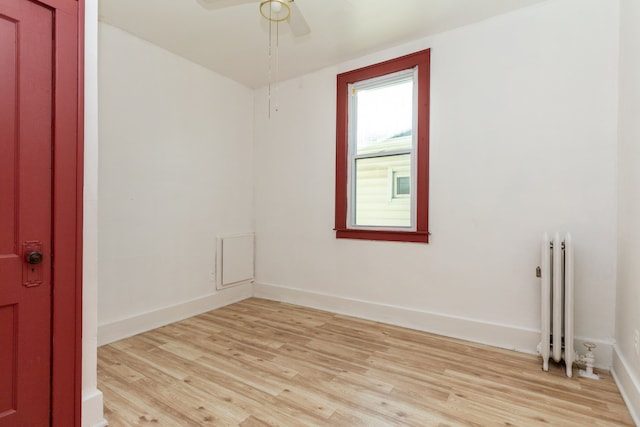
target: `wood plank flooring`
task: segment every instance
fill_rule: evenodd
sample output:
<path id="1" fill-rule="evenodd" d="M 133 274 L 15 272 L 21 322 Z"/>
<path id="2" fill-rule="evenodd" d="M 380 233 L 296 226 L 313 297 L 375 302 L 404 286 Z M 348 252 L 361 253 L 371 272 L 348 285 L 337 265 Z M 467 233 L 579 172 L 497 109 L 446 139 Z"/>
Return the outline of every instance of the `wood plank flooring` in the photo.
<path id="1" fill-rule="evenodd" d="M 566 378 L 559 365 L 544 373 L 537 357 L 378 323 L 281 303 L 252 298 L 235 304 L 99 348 L 98 353 L 98 381 L 105 398 L 105 416 L 111 426 L 422 426 L 537 426 L 632 426 L 633 422 L 610 375 L 600 372 L 602 379 L 597 381 L 580 378 Z"/>

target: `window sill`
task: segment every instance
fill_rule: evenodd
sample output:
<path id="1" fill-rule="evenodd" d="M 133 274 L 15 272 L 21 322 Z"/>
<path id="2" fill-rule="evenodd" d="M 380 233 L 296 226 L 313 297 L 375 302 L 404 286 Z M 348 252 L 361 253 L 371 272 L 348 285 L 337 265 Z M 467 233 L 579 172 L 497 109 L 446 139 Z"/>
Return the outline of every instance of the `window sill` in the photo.
<path id="1" fill-rule="evenodd" d="M 401 231 L 365 230 L 349 229 L 336 229 L 336 238 L 369 240 L 384 241 L 413 242 L 414 243 L 428 243 L 429 234 L 428 232 L 414 231 L 409 232 Z"/>

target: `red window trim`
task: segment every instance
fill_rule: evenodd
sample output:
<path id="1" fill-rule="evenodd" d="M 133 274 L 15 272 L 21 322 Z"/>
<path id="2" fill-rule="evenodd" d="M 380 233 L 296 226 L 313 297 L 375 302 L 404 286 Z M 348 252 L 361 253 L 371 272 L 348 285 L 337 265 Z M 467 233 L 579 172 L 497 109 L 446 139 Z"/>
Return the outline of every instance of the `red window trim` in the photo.
<path id="1" fill-rule="evenodd" d="M 428 243 L 428 234 L 429 148 L 430 53 L 429 49 L 337 75 L 336 141 L 335 222 L 336 237 L 341 238 Z M 408 231 L 360 229 L 347 228 L 347 211 L 348 129 L 348 86 L 353 83 L 417 67 L 418 67 L 418 119 L 416 213 L 416 231 Z"/>

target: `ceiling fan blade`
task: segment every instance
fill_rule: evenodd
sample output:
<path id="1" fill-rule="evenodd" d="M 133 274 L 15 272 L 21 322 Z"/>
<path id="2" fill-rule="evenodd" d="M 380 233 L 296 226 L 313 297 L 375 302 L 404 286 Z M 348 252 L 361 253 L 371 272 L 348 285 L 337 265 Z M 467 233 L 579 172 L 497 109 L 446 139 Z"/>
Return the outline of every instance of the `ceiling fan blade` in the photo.
<path id="1" fill-rule="evenodd" d="M 198 2 L 203 8 L 211 10 L 224 8 L 237 5 L 254 2 L 257 0 L 197 0 Z"/>
<path id="2" fill-rule="evenodd" d="M 290 8 L 290 15 L 288 20 L 293 36 L 303 36 L 309 34 L 311 30 L 304 17 L 302 13 L 297 6 L 293 0 L 288 3 Z"/>

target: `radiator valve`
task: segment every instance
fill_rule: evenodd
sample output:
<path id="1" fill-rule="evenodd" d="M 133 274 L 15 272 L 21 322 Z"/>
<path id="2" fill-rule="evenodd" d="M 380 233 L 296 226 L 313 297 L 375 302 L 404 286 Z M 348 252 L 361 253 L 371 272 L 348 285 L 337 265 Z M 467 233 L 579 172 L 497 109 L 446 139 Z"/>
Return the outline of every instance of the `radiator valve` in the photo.
<path id="1" fill-rule="evenodd" d="M 579 370 L 579 375 L 586 378 L 599 380 L 599 376 L 593 372 L 593 368 L 595 363 L 595 356 L 592 351 L 593 348 L 597 348 L 595 344 L 587 342 L 583 344 L 587 349 L 587 353 L 583 355 L 577 355 L 577 360 L 578 362 L 586 365 L 586 370 Z"/>

